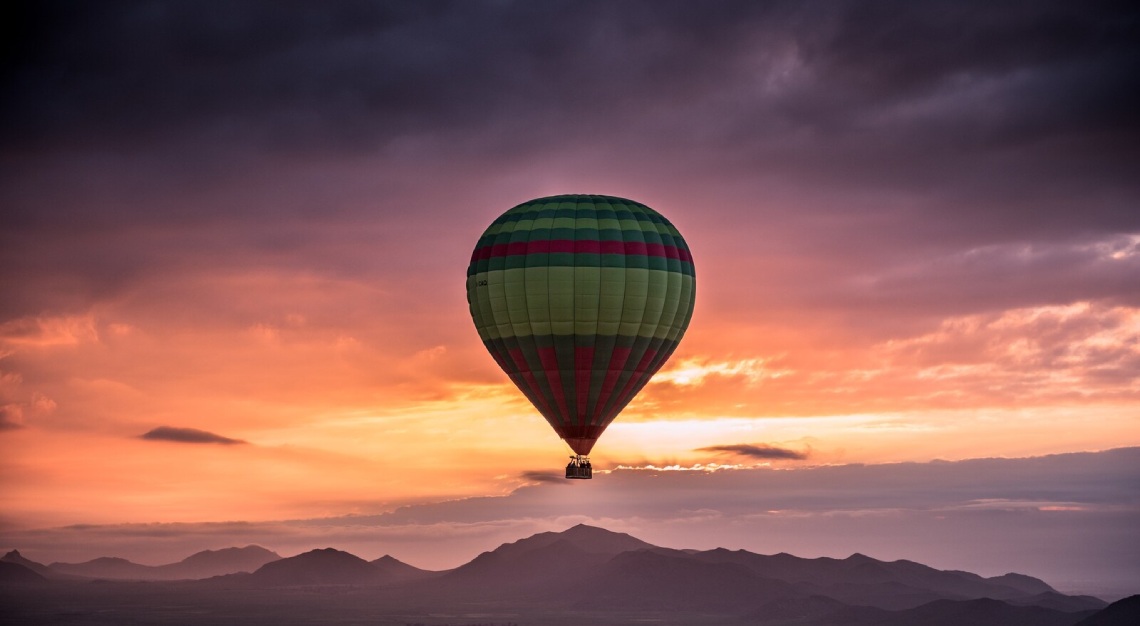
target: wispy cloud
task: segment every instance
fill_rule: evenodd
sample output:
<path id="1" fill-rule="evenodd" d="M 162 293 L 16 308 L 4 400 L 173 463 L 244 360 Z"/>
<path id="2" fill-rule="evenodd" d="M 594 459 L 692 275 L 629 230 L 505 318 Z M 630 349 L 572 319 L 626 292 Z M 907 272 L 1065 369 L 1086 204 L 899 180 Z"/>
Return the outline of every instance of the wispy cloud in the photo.
<path id="1" fill-rule="evenodd" d="M 20 429 L 37 419 L 53 413 L 57 407 L 56 402 L 42 393 L 34 392 L 29 397 L 25 397 L 23 402 L 11 402 L 4 404 L 0 404 L 0 431 Z M 0 402 L 6 397 L 15 399 L 21 395 L 19 388 L 21 384 L 19 375 L 6 375 L 0 372 Z"/>
<path id="2" fill-rule="evenodd" d="M 696 452 L 704 452 L 723 453 L 756 459 L 803 460 L 808 458 L 808 453 L 764 444 L 726 444 L 696 448 Z"/>
<path id="3" fill-rule="evenodd" d="M 242 440 L 227 437 L 206 431 L 192 428 L 187 428 L 160 426 L 149 431 L 139 436 L 141 439 L 182 443 L 201 444 L 223 444 L 227 445 L 248 443 Z"/>
<path id="4" fill-rule="evenodd" d="M 1017 397 L 1029 401 L 1075 395 L 1126 396 L 1136 393 L 1140 359 L 1140 307 L 1114 306 L 1085 301 L 1068 304 L 1010 309 L 998 313 L 958 316 L 945 319 L 936 330 L 916 337 L 891 341 L 880 346 L 881 353 L 898 372 L 909 372 L 918 388 L 940 386 L 951 381 L 959 394 Z"/>
<path id="5" fill-rule="evenodd" d="M 778 359 L 766 358 L 756 358 L 733 361 L 711 361 L 707 359 L 691 358 L 669 366 L 655 375 L 651 381 L 653 383 L 671 383 L 677 385 L 700 385 L 709 377 L 719 377 L 731 379 L 739 379 L 749 384 L 756 384 L 766 379 L 776 379 L 793 373 L 791 369 L 774 367 L 768 364 Z"/>

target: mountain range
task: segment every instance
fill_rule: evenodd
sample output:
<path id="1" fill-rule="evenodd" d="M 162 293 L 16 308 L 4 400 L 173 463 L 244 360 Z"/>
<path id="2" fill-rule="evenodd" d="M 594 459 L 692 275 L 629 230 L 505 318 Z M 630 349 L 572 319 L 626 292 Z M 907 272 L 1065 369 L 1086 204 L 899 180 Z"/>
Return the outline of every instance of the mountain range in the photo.
<path id="1" fill-rule="evenodd" d="M 281 555 L 256 545 L 240 548 L 235 547 L 218 550 L 208 550 L 196 553 L 179 562 L 158 566 L 147 566 L 116 557 L 102 557 L 81 563 L 66 563 L 56 562 L 46 566 L 29 560 L 14 550 L 0 557 L 0 561 L 22 565 L 48 579 L 158 580 L 177 580 L 202 579 L 237 572 L 252 572 L 273 561 L 280 560 Z"/>
<path id="2" fill-rule="evenodd" d="M 845 558 L 801 558 L 789 554 L 761 555 L 742 550 L 680 550 L 655 546 L 632 536 L 582 524 L 564 531 L 541 533 L 497 547 L 450 571 L 424 571 L 388 556 L 371 561 L 328 547 L 285 558 L 258 546 L 201 552 L 169 566 L 145 566 L 110 557 L 76 564 L 38 564 L 13 551 L 0 558 L 0 590 L 22 590 L 22 606 L 31 609 L 26 593 L 75 601 L 67 592 L 98 581 L 150 580 L 149 587 L 130 587 L 136 603 L 140 590 L 203 597 L 225 592 L 234 602 L 265 603 L 287 591 L 294 605 L 303 597 L 313 604 L 295 605 L 289 614 L 294 620 L 332 596 L 340 599 L 335 608 L 342 611 L 367 611 L 369 615 L 433 615 L 442 608 L 467 614 L 543 616 L 532 623 L 556 623 L 554 616 L 585 616 L 587 623 L 622 624 L 656 619 L 665 623 L 798 624 L 811 626 L 937 624 L 1087 626 L 1140 623 L 1140 595 L 1109 605 L 1098 598 L 1062 594 L 1040 579 L 1013 573 L 988 578 L 964 571 L 939 570 L 913 561 L 881 561 L 858 553 Z M 100 589 L 114 593 L 128 589 L 106 581 Z M 33 618 L 46 616 L 41 606 L 28 623 L 58 623 Z M 266 614 L 281 609 L 276 599 Z"/>

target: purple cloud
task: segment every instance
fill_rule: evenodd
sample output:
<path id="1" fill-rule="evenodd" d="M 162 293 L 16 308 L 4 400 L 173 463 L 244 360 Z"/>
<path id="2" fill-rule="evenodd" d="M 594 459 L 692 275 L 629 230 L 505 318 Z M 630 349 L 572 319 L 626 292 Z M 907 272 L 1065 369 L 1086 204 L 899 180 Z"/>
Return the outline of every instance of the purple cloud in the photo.
<path id="1" fill-rule="evenodd" d="M 523 471 L 520 475 L 522 479 L 530 483 L 565 483 L 565 476 L 557 472 L 539 470 Z"/>
<path id="2" fill-rule="evenodd" d="M 219 444 L 230 445 L 248 443 L 242 440 L 230 438 L 206 431 L 192 428 L 184 428 L 164 426 L 160 426 L 140 435 L 139 438 L 147 440 L 197 444 Z"/>
<path id="3" fill-rule="evenodd" d="M 808 453 L 764 444 L 730 444 L 702 447 L 694 451 L 703 452 L 724 453 L 757 459 L 800 460 L 808 458 Z"/>

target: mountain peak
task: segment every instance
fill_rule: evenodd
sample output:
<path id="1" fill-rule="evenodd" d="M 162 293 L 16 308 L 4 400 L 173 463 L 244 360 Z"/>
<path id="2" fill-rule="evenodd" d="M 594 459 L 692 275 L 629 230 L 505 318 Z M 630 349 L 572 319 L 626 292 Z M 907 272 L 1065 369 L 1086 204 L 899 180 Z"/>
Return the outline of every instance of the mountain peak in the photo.
<path id="1" fill-rule="evenodd" d="M 530 537 L 533 539 L 548 534 L 571 543 L 576 547 L 587 552 L 613 554 L 632 550 L 653 549 L 655 546 L 625 533 L 615 532 L 602 528 L 585 524 L 578 524 L 559 533 L 543 533 Z"/>
<path id="2" fill-rule="evenodd" d="M 65 576 L 53 571 L 45 565 L 31 560 L 23 556 L 19 551 L 14 549 L 0 558 L 0 562 L 10 563 L 22 566 L 32 571 L 46 579 L 60 578 Z"/>
<path id="3" fill-rule="evenodd" d="M 560 532 L 541 532 L 513 542 L 503 544 L 491 551 L 484 553 L 447 575 L 448 580 L 463 581 L 464 585 L 494 581 L 510 580 L 516 589 L 522 586 L 550 587 L 563 579 L 582 575 L 613 557 L 624 552 L 655 549 L 653 545 L 628 535 L 585 524 L 578 524 Z"/>
<path id="4" fill-rule="evenodd" d="M 182 562 L 186 562 L 243 556 L 262 556 L 274 558 L 281 558 L 276 553 L 256 545 L 251 545 L 240 548 L 236 547 L 232 547 L 215 550 L 204 550 L 185 558 Z"/>
<path id="5" fill-rule="evenodd" d="M 626 551 L 635 550 L 652 549 L 657 547 L 624 533 L 620 533 L 584 524 L 579 524 L 560 532 L 541 532 L 513 542 L 503 544 L 494 550 L 483 554 L 497 558 L 514 558 L 538 550 L 557 548 L 563 551 L 570 549 L 589 554 L 596 554 L 612 556 Z"/>
<path id="6" fill-rule="evenodd" d="M 420 569 L 399 560 L 389 555 L 388 554 L 369 562 L 379 572 L 390 581 L 411 580 L 418 579 L 434 575 L 435 573 Z"/>
<path id="7" fill-rule="evenodd" d="M 373 581 L 380 573 L 373 565 L 353 554 L 331 548 L 316 549 L 291 557 L 273 561 L 263 565 L 251 575 L 251 580 L 263 584 L 278 586 L 317 584 L 348 584 Z"/>
<path id="8" fill-rule="evenodd" d="M 1038 594 L 1051 592 L 1055 592 L 1055 589 L 1043 581 L 1034 577 L 1022 574 L 1012 572 L 1003 575 L 988 578 L 989 581 L 1007 586 L 1027 594 Z"/>
<path id="9" fill-rule="evenodd" d="M 19 551 L 14 549 L 7 553 L 2 557 L 0 557 L 0 561 L 14 563 L 28 567 L 41 574 L 45 573 L 40 569 L 46 569 L 46 566 L 35 562 L 28 559 L 19 553 Z"/>
<path id="10" fill-rule="evenodd" d="M 3 557 L 0 557 L 0 561 L 11 562 L 26 565 L 32 562 L 18 552 L 20 551 L 14 549 L 5 554 Z"/>

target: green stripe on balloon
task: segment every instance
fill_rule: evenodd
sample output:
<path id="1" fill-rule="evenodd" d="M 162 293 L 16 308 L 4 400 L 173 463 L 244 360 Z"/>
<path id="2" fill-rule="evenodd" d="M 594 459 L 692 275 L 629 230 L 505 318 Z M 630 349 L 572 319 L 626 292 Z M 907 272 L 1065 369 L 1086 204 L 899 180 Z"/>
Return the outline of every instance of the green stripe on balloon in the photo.
<path id="1" fill-rule="evenodd" d="M 507 336 L 521 334 L 619 333 L 663 336 L 680 329 L 675 317 L 677 310 L 685 311 L 693 293 L 693 278 L 679 273 L 635 268 L 535 267 L 484 273 L 469 278 L 468 291 L 472 307 L 471 313 L 477 327 L 484 336 Z M 639 330 L 629 330 L 628 321 L 640 320 Z M 649 316 L 638 312 L 642 306 Z M 626 311 L 635 304 L 635 312 Z"/>

